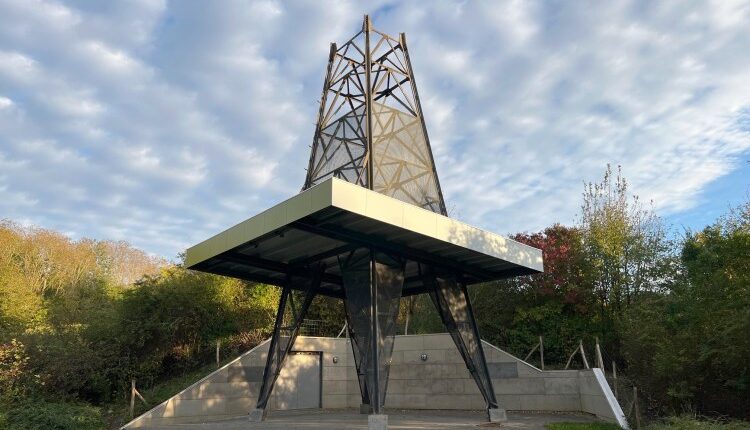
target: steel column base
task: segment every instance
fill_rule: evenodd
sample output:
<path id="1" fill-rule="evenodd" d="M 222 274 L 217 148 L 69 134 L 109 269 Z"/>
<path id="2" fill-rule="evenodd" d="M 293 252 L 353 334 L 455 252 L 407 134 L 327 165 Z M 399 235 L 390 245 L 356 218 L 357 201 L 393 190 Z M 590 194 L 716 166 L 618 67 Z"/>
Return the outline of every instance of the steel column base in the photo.
<path id="1" fill-rule="evenodd" d="M 368 430 L 388 430 L 388 416 L 384 414 L 374 414 L 368 416 Z"/>
<path id="2" fill-rule="evenodd" d="M 489 422 L 504 422 L 508 420 L 506 410 L 499 408 L 488 408 L 488 418 Z"/>
<path id="3" fill-rule="evenodd" d="M 258 408 L 251 410 L 247 419 L 251 422 L 261 422 L 265 420 L 266 416 L 266 409 L 263 409 Z"/>

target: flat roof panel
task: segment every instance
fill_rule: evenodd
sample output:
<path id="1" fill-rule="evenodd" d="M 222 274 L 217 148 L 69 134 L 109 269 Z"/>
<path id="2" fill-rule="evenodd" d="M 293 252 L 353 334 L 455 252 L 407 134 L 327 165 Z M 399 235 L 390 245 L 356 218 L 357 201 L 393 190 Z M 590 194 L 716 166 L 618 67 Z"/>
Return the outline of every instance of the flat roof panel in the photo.
<path id="1" fill-rule="evenodd" d="M 416 261 L 429 260 L 437 266 L 444 262 L 455 269 L 472 273 L 477 281 L 495 279 L 513 275 L 535 273 L 543 270 L 542 254 L 540 250 L 347 182 L 333 178 L 303 192 L 188 249 L 186 255 L 186 265 L 190 268 L 211 272 L 213 267 L 230 276 L 236 270 L 238 277 L 252 273 L 253 262 L 237 263 L 239 250 L 257 260 L 271 260 L 268 267 L 261 267 L 259 272 L 276 279 L 284 278 L 263 273 L 281 270 L 276 263 L 285 264 L 318 256 L 327 262 L 330 273 L 338 273 L 334 255 L 325 255 L 348 243 L 354 246 L 372 246 Z M 232 264 L 215 264 L 230 260 Z M 239 266 L 246 266 L 242 274 Z"/>

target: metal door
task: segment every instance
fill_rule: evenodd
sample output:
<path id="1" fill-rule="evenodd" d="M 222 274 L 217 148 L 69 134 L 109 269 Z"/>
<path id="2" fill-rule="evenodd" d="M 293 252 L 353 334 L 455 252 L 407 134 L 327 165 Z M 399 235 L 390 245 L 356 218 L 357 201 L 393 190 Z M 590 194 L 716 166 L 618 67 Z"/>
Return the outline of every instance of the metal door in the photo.
<path id="1" fill-rule="evenodd" d="M 321 407 L 322 369 L 322 352 L 312 352 L 292 351 L 287 358 L 274 387 L 274 393 L 276 397 L 276 409 L 280 410 L 303 409 L 313 409 Z"/>

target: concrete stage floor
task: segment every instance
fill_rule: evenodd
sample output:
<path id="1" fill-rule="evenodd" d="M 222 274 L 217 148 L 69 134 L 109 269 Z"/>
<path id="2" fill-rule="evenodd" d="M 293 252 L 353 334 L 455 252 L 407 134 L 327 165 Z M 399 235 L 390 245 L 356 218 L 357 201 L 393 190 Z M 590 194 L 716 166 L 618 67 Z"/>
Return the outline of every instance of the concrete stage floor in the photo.
<path id="1" fill-rule="evenodd" d="M 419 430 L 423 429 L 456 430 L 494 428 L 500 428 L 516 430 L 544 430 L 544 424 L 552 422 L 594 422 L 599 420 L 590 415 L 561 413 L 557 414 L 509 412 L 509 421 L 502 423 L 488 423 L 483 411 L 410 411 L 388 411 L 389 421 L 389 429 L 398 430 Z M 249 423 L 245 417 L 202 423 L 178 424 L 167 426 L 149 426 L 140 428 L 151 430 L 237 430 L 260 429 L 274 430 L 289 429 L 319 429 L 324 430 L 367 429 L 367 415 L 360 415 L 356 410 L 318 410 L 298 411 L 272 411 L 265 422 L 259 423 Z"/>

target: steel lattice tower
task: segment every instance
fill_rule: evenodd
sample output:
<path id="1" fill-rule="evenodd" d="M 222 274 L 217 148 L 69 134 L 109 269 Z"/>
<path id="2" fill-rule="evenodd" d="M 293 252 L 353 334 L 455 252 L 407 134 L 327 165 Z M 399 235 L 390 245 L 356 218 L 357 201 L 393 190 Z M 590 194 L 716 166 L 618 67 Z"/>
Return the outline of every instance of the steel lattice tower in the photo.
<path id="1" fill-rule="evenodd" d="M 361 31 L 341 46 L 332 43 L 307 174 L 303 190 L 334 176 L 432 211 L 447 215 L 446 209 L 436 170 L 404 33 L 396 39 L 373 28 L 366 16 Z"/>
<path id="2" fill-rule="evenodd" d="M 400 299 L 411 295 L 428 294 L 485 401 L 490 420 L 503 420 L 506 412 L 498 405 L 468 294 L 467 285 L 543 271 L 542 251 L 448 218 L 438 178 L 404 33 L 396 39 L 374 29 L 366 15 L 361 31 L 343 45 L 332 44 L 305 182 L 301 193 L 186 250 L 187 268 L 280 286 L 282 290 L 256 407 L 250 414 L 252 421 L 264 419 L 272 390 L 315 295 L 325 295 L 343 300 L 360 390 L 362 410 L 373 414 L 373 422 L 382 421 Z"/>
<path id="3" fill-rule="evenodd" d="M 362 29 L 341 47 L 332 42 L 305 184 L 303 191 L 332 177 L 345 180 L 428 210 L 448 216 L 434 161 L 404 32 L 396 39 L 374 28 L 369 18 L 365 15 Z M 396 256 L 371 249 L 356 250 L 339 259 L 346 294 L 345 307 L 360 384 L 363 405 L 369 404 L 373 413 L 379 414 L 384 403 L 397 314 L 403 286 L 405 261 Z M 438 277 L 433 267 L 419 268 L 432 276 L 431 295 L 443 321 L 455 341 L 490 408 L 498 408 L 474 320 L 464 286 L 451 277 Z"/>

